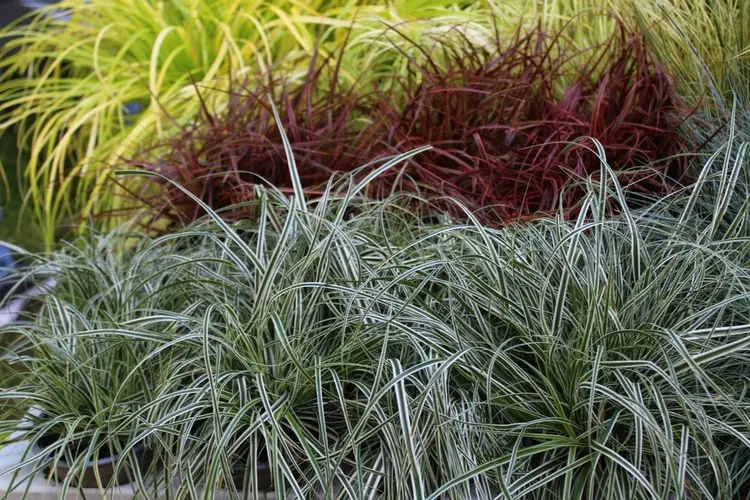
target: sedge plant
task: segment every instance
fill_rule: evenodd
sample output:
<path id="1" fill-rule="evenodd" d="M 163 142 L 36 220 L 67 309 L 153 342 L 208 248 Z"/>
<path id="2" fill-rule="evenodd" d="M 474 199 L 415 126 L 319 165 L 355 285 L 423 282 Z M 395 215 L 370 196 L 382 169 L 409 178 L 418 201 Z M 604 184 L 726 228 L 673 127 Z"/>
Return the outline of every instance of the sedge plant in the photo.
<path id="1" fill-rule="evenodd" d="M 148 485 L 152 473 L 180 483 L 173 488 L 175 498 L 213 497 L 222 487 L 231 498 L 257 497 L 257 462 L 268 461 L 278 494 L 306 498 L 316 492 L 341 498 L 599 498 L 741 498 L 750 483 L 750 408 L 746 399 L 750 320 L 746 200 L 747 143 L 732 140 L 705 163 L 696 182 L 682 192 L 633 210 L 600 145 L 591 142 L 601 160 L 599 175 L 586 182 L 581 210 L 573 221 L 559 215 L 495 228 L 485 226 L 457 199 L 469 223 L 415 211 L 409 200 L 372 201 L 360 196 L 368 183 L 410 156 L 396 157 L 361 181 L 348 179 L 345 190 L 332 185 L 315 197 L 303 191 L 287 138 L 282 134 L 293 190 L 292 195 L 258 186 L 253 219 L 228 222 L 187 189 L 183 192 L 203 208 L 206 217 L 177 232 L 155 238 L 141 236 L 124 260 L 113 259 L 114 235 L 94 251 L 57 255 L 43 265 L 58 265 L 62 289 L 47 296 L 44 311 L 33 323 L 14 327 L 23 338 L 51 340 L 59 335 L 79 342 L 98 334 L 102 346 L 116 346 L 129 337 L 138 359 L 116 351 L 110 361 L 122 359 L 129 378 L 150 372 L 152 394 L 142 395 L 129 381 L 91 375 L 97 395 L 113 382 L 135 397 L 126 446 L 145 441 L 160 457 L 160 471 L 135 472 L 137 484 Z M 23 373 L 23 365 L 38 367 L 25 384 L 6 389 L 3 396 L 44 403 L 53 396 L 46 382 L 44 356 L 55 359 L 57 352 L 32 348 L 24 355 L 7 356 Z M 40 435 L 40 421 L 33 427 L 13 421 L 2 428 Z M 229 480 L 238 461 L 245 464 L 241 487 Z M 76 409 L 53 421 L 77 422 Z M 62 300 L 72 313 L 51 315 Z M 117 416 L 120 406 L 107 405 L 102 414 Z M 108 322 L 109 326 L 92 332 L 89 325 Z M 74 366 L 61 359 L 48 366 Z M 144 485 L 143 496 L 157 495 Z M 65 371 L 74 386 L 81 382 Z"/>
<path id="2" fill-rule="evenodd" d="M 628 1 L 610 0 L 538 0 L 532 1 L 515 0 L 502 2 L 492 2 L 493 11 L 503 19 L 522 19 L 529 26 L 540 20 L 545 28 L 553 31 L 564 28 L 580 51 L 607 41 L 617 31 L 619 22 L 625 22 L 629 27 L 636 26 L 647 34 L 648 45 L 662 64 L 677 77 L 680 92 L 692 104 L 707 104 L 710 111 L 726 118 L 731 111 L 732 94 L 738 94 L 744 106 L 748 106 L 750 77 L 750 24 L 748 17 L 750 6 L 746 0 L 661 0 L 657 1 L 641 0 Z"/>
<path id="3" fill-rule="evenodd" d="M 131 166 L 161 174 L 132 197 L 152 207 L 146 227 L 163 229 L 165 223 L 186 222 L 203 215 L 203 209 L 183 192 L 183 187 L 228 218 L 246 214 L 253 206 L 254 186 L 268 183 L 287 193 L 293 186 L 286 167 L 283 144 L 265 96 L 275 95 L 292 145 L 300 181 L 306 193 L 319 195 L 332 174 L 368 171 L 358 168 L 371 160 L 430 144 L 434 148 L 415 159 L 378 177 L 369 184 L 365 193 L 375 198 L 389 197 L 394 191 L 411 191 L 424 198 L 445 196 L 462 201 L 485 222 L 497 225 L 513 220 L 552 213 L 562 205 L 567 213 L 574 214 L 581 199 L 580 181 L 599 172 L 599 160 L 578 137 L 593 137 L 603 145 L 606 158 L 630 192 L 666 193 L 689 180 L 683 125 L 690 111 L 675 90 L 673 78 L 649 55 L 643 39 L 620 23 L 618 32 L 604 45 L 580 52 L 562 30 L 548 33 L 539 25 L 528 31 L 520 24 L 509 37 L 497 32 L 481 48 L 461 30 L 414 41 L 397 27 L 391 31 L 404 39 L 390 47 L 411 63 L 405 74 L 393 74 L 384 89 L 372 89 L 364 79 L 355 86 L 338 85 L 347 51 L 311 63 L 300 82 L 292 82 L 272 70 L 259 82 L 229 92 L 229 109 L 216 113 L 207 108 L 189 127 L 131 159 Z M 461 217 L 452 202 L 443 205 Z"/>
<path id="4" fill-rule="evenodd" d="M 477 226 L 447 231 L 434 243 L 446 263 L 441 269 L 431 268 L 436 290 L 427 307 L 441 318 L 449 318 L 484 375 L 476 380 L 474 406 L 488 421 L 479 454 L 485 464 L 475 469 L 503 492 L 501 498 L 713 498 L 744 498 L 750 485 L 747 390 L 748 330 L 749 311 L 746 195 L 747 143 L 729 142 L 706 163 L 697 182 L 680 197 L 662 199 L 646 210 L 631 211 L 610 169 L 602 162 L 602 178 L 610 178 L 609 187 L 593 184 L 577 220 L 565 224 L 561 218 L 544 219 L 495 231 Z M 438 489 L 432 499 L 470 478 L 463 476 Z M 619 216 L 608 215 L 610 198 L 621 205 Z"/>
<path id="5" fill-rule="evenodd" d="M 344 201 L 307 203 L 299 188 L 292 199 L 274 191 L 258 197 L 260 220 L 249 226 L 229 225 L 206 206 L 211 221 L 152 241 L 144 236 L 125 261 L 115 260 L 102 248 L 115 243 L 116 236 L 106 237 L 88 253 L 59 254 L 52 262 L 62 286 L 45 302 L 44 311 L 29 328 L 17 327 L 17 333 L 30 341 L 29 356 L 9 356 L 9 362 L 21 372 L 35 368 L 18 388 L 4 391 L 4 397 L 39 405 L 46 417 L 3 424 L 33 440 L 49 426 L 83 422 L 86 410 L 53 405 L 59 390 L 53 382 L 69 379 L 72 387 L 88 385 L 97 394 L 109 389 L 96 416 L 107 424 L 122 404 L 137 432 L 123 447 L 146 441 L 164 472 L 132 470 L 141 495 L 152 496 L 163 482 L 149 482 L 150 473 L 181 480 L 175 493 L 179 499 L 210 494 L 223 485 L 235 496 L 237 487 L 227 480 L 236 456 L 249 461 L 244 486 L 252 488 L 254 465 L 264 455 L 271 463 L 276 491 L 305 498 L 314 490 L 340 488 L 354 499 L 378 493 L 401 498 L 411 486 L 425 491 L 469 470 L 470 463 L 449 460 L 445 453 L 470 446 L 463 431 L 433 427 L 440 406 L 459 414 L 463 405 L 447 395 L 447 378 L 460 355 L 445 356 L 444 346 L 456 341 L 452 333 L 410 306 L 412 297 L 393 295 L 384 286 L 404 270 L 381 264 L 398 247 L 373 242 L 394 230 L 415 216 L 356 201 L 364 183 L 351 184 Z M 421 470 L 410 471 L 412 486 L 403 484 L 404 446 L 416 453 L 408 430 L 412 414 L 426 416 L 424 438 L 441 450 L 430 461 L 430 474 L 423 480 Z M 75 374 L 79 358 L 37 348 L 59 336 L 74 343 L 73 350 L 97 342 L 100 354 L 85 365 L 120 363 L 124 380 L 100 373 Z M 110 435 L 113 429 L 90 424 L 70 439 Z M 140 399 L 125 398 L 148 369 L 157 370 L 138 394 Z M 69 314 L 52 314 L 61 301 L 87 321 L 72 321 Z M 138 352 L 128 357 L 107 345 L 130 346 Z M 430 347 L 409 336 L 418 332 L 433 339 Z M 72 467 L 79 472 L 86 460 L 80 455 Z M 381 167 L 387 169 L 410 155 L 404 155 Z M 59 366 L 62 372 L 56 377 L 46 371 Z M 45 452 L 29 459 L 45 463 Z M 135 345 L 150 345 L 151 352 L 141 352 Z M 475 487 L 490 488 L 479 478 Z M 112 400 L 112 392 L 129 401 Z M 351 217 L 351 209 L 365 214 Z M 100 485 L 104 493 L 114 485 Z M 184 298 L 174 302 L 176 292 Z"/>
<path id="6" fill-rule="evenodd" d="M 746 0 L 698 1 L 671 0 L 667 2 L 634 2 L 632 6 L 633 14 L 647 34 L 649 45 L 657 58 L 680 78 L 680 91 L 693 102 L 703 101 L 708 103 L 710 111 L 726 118 L 731 111 L 735 95 L 744 109 L 750 105 L 750 3 Z"/>

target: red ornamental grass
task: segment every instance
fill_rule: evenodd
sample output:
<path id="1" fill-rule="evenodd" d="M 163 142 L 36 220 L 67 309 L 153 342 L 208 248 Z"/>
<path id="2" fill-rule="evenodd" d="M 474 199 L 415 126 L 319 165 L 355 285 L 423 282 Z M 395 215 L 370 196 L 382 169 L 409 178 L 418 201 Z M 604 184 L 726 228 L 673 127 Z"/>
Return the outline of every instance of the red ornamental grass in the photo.
<path id="1" fill-rule="evenodd" d="M 663 193 L 687 178 L 686 144 L 678 130 L 688 113 L 665 70 L 651 59 L 640 36 L 632 35 L 622 26 L 607 46 L 590 49 L 590 54 L 572 54 L 564 38 L 548 36 L 539 28 L 525 34 L 518 32 L 509 43 L 497 44 L 493 58 L 485 59 L 467 43 L 446 49 L 440 64 L 414 65 L 421 78 L 403 77 L 400 85 L 407 93 L 406 103 L 401 110 L 386 107 L 392 126 L 385 142 L 400 151 L 431 143 L 435 148 L 417 157 L 398 180 L 401 189 L 423 189 L 460 199 L 491 224 L 556 210 L 560 205 L 572 214 L 582 194 L 574 185 L 589 176 L 598 177 L 602 167 L 591 140 L 578 140 L 590 136 L 602 143 L 608 164 L 618 175 L 620 182 L 630 190 Z M 378 179 L 375 194 L 392 190 L 396 173 Z M 572 68 L 576 74 L 560 98 L 555 84 Z M 571 62 L 573 58 L 587 61 L 578 67 Z"/>
<path id="2" fill-rule="evenodd" d="M 355 93 L 354 88 L 344 91 L 336 85 L 339 70 L 335 60 L 329 58 L 318 65 L 315 57 L 301 82 L 292 83 L 269 72 L 260 83 L 229 94 L 227 112 L 215 114 L 204 106 L 196 122 L 165 144 L 159 144 L 141 157 L 158 159 L 134 160 L 130 164 L 161 174 L 188 189 L 210 207 L 218 209 L 241 205 L 223 213 L 228 219 L 251 213 L 253 205 L 245 203 L 254 199 L 256 185 L 271 185 L 283 191 L 291 192 L 289 169 L 279 129 L 274 119 L 270 102 L 273 98 L 292 146 L 301 181 L 309 192 L 315 192 L 328 182 L 332 174 L 338 171 L 350 171 L 372 160 L 377 155 L 372 128 L 366 126 L 368 117 L 374 115 L 367 96 Z M 155 209 L 153 221 L 165 217 L 187 222 L 204 214 L 203 209 L 182 191 L 172 184 L 157 180 L 160 186 L 157 194 L 144 200 Z M 147 187 L 142 192 L 154 192 Z"/>
<path id="3" fill-rule="evenodd" d="M 293 150 L 303 186 L 312 194 L 323 187 L 334 172 L 349 172 L 373 160 L 429 144 L 435 148 L 376 179 L 367 193 L 378 198 L 399 190 L 418 191 L 423 195 L 450 196 L 461 200 L 487 223 L 497 224 L 562 208 L 573 215 L 582 193 L 576 185 L 589 176 L 598 178 L 601 167 L 589 136 L 601 142 L 608 162 L 623 186 L 632 191 L 663 193 L 680 184 L 687 176 L 686 144 L 678 129 L 689 113 L 676 93 L 671 78 L 650 56 L 641 38 L 622 26 L 606 46 L 591 48 L 586 54 L 574 53 L 562 35 L 549 36 L 539 27 L 523 34 L 520 30 L 508 41 L 497 36 L 493 48 L 479 48 L 466 41 L 443 43 L 438 63 L 425 51 L 424 63 L 412 62 L 412 73 L 395 77 L 390 93 L 362 93 L 356 85 L 346 92 L 337 86 L 338 68 L 336 58 L 312 64 L 302 83 L 295 86 L 270 75 L 256 87 L 231 95 L 227 113 L 216 115 L 205 110 L 198 123 L 171 141 L 158 161 L 135 162 L 143 168 L 156 170 L 186 187 L 215 209 L 252 200 L 256 184 L 268 183 L 287 191 L 291 186 L 282 141 L 271 112 L 268 95 L 273 95 Z M 174 186 L 164 184 L 159 195 L 148 201 L 157 207 L 157 218 L 166 215 L 185 221 L 202 215 L 200 208 Z M 225 214 L 234 217 L 247 212 L 246 207 Z M 561 93 L 560 81 L 571 81 Z"/>

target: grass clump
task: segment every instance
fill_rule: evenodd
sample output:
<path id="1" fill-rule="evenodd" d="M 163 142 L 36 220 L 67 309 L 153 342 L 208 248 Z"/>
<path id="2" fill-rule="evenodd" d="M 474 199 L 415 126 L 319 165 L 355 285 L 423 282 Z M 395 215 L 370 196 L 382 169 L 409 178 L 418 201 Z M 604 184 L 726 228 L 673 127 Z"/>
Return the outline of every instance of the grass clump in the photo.
<path id="1" fill-rule="evenodd" d="M 635 2 L 632 7 L 635 17 L 648 33 L 647 40 L 656 57 L 666 65 L 679 79 L 679 86 L 681 93 L 694 102 L 702 100 L 708 103 L 710 110 L 724 116 L 729 116 L 735 95 L 746 109 L 750 104 L 750 3 L 746 0 L 723 0 L 715 2 L 703 1 L 693 2 L 682 0 L 671 0 L 659 3 Z"/>
<path id="2" fill-rule="evenodd" d="M 459 331 L 467 365 L 483 375 L 475 377 L 472 410 L 484 423 L 476 473 L 485 475 L 508 498 L 657 498 L 673 496 L 688 498 L 741 498 L 748 492 L 749 409 L 745 400 L 749 317 L 745 206 L 729 201 L 742 198 L 747 186 L 737 175 L 748 167 L 742 153 L 748 144 L 729 144 L 706 166 L 699 182 L 679 201 L 661 200 L 650 209 L 630 212 L 612 173 L 602 172 L 612 191 L 592 185 L 575 222 L 545 219 L 496 231 L 476 226 L 437 231 L 434 246 L 444 265 L 428 268 L 434 285 L 424 307 Z M 605 217 L 609 196 L 625 211 L 615 219 Z M 432 494 L 445 492 L 465 478 L 457 478 Z M 420 256 L 431 253 L 419 247 Z M 701 207 L 691 203 L 701 197 Z"/>
<path id="3" fill-rule="evenodd" d="M 265 95 L 272 95 L 280 102 L 303 188 L 309 193 L 320 193 L 333 173 L 355 171 L 375 159 L 429 144 L 434 148 L 408 164 L 378 177 L 366 188 L 369 195 L 379 199 L 400 191 L 410 191 L 428 199 L 443 196 L 460 200 L 485 223 L 497 224 L 559 210 L 574 216 L 582 197 L 582 189 L 568 189 L 598 175 L 600 160 L 588 136 L 603 145 L 603 154 L 630 193 L 666 193 L 689 180 L 682 124 L 690 112 L 675 91 L 671 76 L 648 54 L 642 38 L 620 25 L 620 31 L 605 45 L 580 53 L 562 31 L 548 34 L 540 27 L 525 32 L 520 26 L 510 40 L 495 32 L 494 44 L 479 47 L 460 29 L 414 42 L 396 27 L 392 32 L 404 39 L 392 48 L 412 64 L 406 73 L 392 77 L 385 90 L 374 90 L 366 84 L 340 87 L 343 53 L 312 63 L 299 86 L 269 74 L 267 82 L 242 92 L 231 93 L 229 110 L 203 113 L 194 125 L 134 161 L 139 168 L 156 172 L 184 186 L 215 210 L 252 200 L 255 185 L 268 183 L 288 193 L 292 186 L 284 164 L 283 143 L 272 121 Z M 190 220 L 203 214 L 199 207 L 170 183 L 157 179 L 158 189 L 150 189 L 146 199 L 158 218 Z M 460 218 L 464 215 L 450 203 L 442 207 Z"/>
<path id="4" fill-rule="evenodd" d="M 71 338 L 80 354 L 64 356 L 54 350 L 33 348 L 5 356 L 25 382 L 2 393 L 22 406 L 37 404 L 44 416 L 32 430 L 21 420 L 6 420 L 2 427 L 32 439 L 52 424 L 78 430 L 69 439 L 94 439 L 101 435 L 109 436 L 125 425 L 114 416 L 124 412 L 139 431 L 123 446 L 145 441 L 163 472 L 156 477 L 180 478 L 176 498 L 193 498 L 224 487 L 237 496 L 233 470 L 238 463 L 248 464 L 243 481 L 246 489 L 256 485 L 254 463 L 269 460 L 276 492 L 305 498 L 315 489 L 330 490 L 335 481 L 355 499 L 378 491 L 400 497 L 405 486 L 401 480 L 402 455 L 384 455 L 386 446 L 402 449 L 404 417 L 414 403 L 399 399 L 410 387 L 444 387 L 442 380 L 431 381 L 454 363 L 431 353 L 421 357 L 406 332 L 430 331 L 417 310 L 414 318 L 402 310 L 410 301 L 391 296 L 385 287 L 399 268 L 381 265 L 395 249 L 384 241 L 377 247 L 373 242 L 404 224 L 398 211 L 389 216 L 358 201 L 304 203 L 300 190 L 294 199 L 260 189 L 256 202 L 261 224 L 229 226 L 209 210 L 213 223 L 200 223 L 182 232 L 152 240 L 145 237 L 120 261 L 102 248 L 117 248 L 116 236 L 109 236 L 85 253 L 72 249 L 54 259 L 53 269 L 61 284 L 55 294 L 46 298 L 42 314 L 27 328 L 21 324 L 14 331 L 31 346 L 46 345 L 58 337 Z M 72 409 L 59 403 L 55 384 L 37 382 L 37 378 L 77 381 L 75 386 L 87 384 L 99 398 L 98 426 L 91 425 L 87 408 Z M 126 381 L 93 370 L 81 381 L 82 367 L 119 362 Z M 165 481 L 149 482 L 148 471 L 133 470 L 140 493 L 151 497 Z M 127 391 L 145 376 L 150 384 L 136 397 Z M 73 321 L 77 315 L 55 313 L 61 303 L 87 320 Z M 96 338 L 97 357 L 79 366 Z M 37 471 L 50 461 L 43 452 L 34 457 Z M 134 356 L 122 356 L 114 347 L 132 346 Z M 349 219 L 348 210 L 359 210 L 369 215 Z M 57 377 L 47 376 L 59 366 L 64 368 Z M 352 184 L 350 197 L 364 187 Z M 139 345 L 150 345 L 150 352 L 140 352 Z M 437 436 L 451 448 L 449 436 Z M 438 451 L 433 462 L 444 463 Z M 114 485 L 101 484 L 103 492 Z M 80 472 L 82 459 L 74 466 Z"/>
<path id="5" fill-rule="evenodd" d="M 284 54 L 289 61 L 311 49 L 320 29 L 319 21 L 328 19 L 318 11 L 332 9 L 345 18 L 354 11 L 346 3 L 314 2 L 303 5 L 292 2 L 250 4 L 225 0 L 192 0 L 163 3 L 150 0 L 83 2 L 67 0 L 40 11 L 27 24 L 9 28 L 2 36 L 9 38 L 3 48 L 0 117 L 2 129 L 18 124 L 17 143 L 28 155 L 26 184 L 35 218 L 42 224 L 46 248 L 52 249 L 56 225 L 70 218 L 77 224 L 90 215 L 120 209 L 117 185 L 106 182 L 112 167 L 123 154 L 130 154 L 147 138 L 168 133 L 173 126 L 170 116 L 191 117 L 200 110 L 193 82 L 225 90 L 232 78 L 243 79 L 278 62 Z M 44 15 L 52 11 L 63 12 L 65 16 Z"/>
<path id="6" fill-rule="evenodd" d="M 288 138 L 294 148 L 295 163 L 300 181 L 308 194 L 320 194 L 334 172 L 350 172 L 369 162 L 377 151 L 380 128 L 372 123 L 375 99 L 365 94 L 362 86 L 346 88 L 340 86 L 341 57 L 326 57 L 319 61 L 317 52 L 304 75 L 293 82 L 271 70 L 256 84 L 249 84 L 229 92 L 227 111 L 216 112 L 205 105 L 200 116 L 180 133 L 163 143 L 157 143 L 130 162 L 136 168 L 161 174 L 133 195 L 137 200 L 151 207 L 146 224 L 155 225 L 163 224 L 165 220 L 188 222 L 206 215 L 201 202 L 215 209 L 234 208 L 231 212 L 222 211 L 223 218 L 236 218 L 253 210 L 257 185 L 271 186 L 287 194 L 292 193 L 292 184 L 281 135 L 273 117 L 269 96 L 274 98 L 285 125 Z M 185 188 L 198 197 L 199 202 L 184 192 Z"/>
<path id="7" fill-rule="evenodd" d="M 254 220 L 228 223 L 203 203 L 207 217 L 176 233 L 155 238 L 142 237 L 124 261 L 111 258 L 115 237 L 104 237 L 101 247 L 52 259 L 61 289 L 46 297 L 43 313 L 14 330 L 34 346 L 52 345 L 54 339 L 70 339 L 80 348 L 95 336 L 99 345 L 134 349 L 136 356 L 115 354 L 128 362 L 127 379 L 148 375 L 149 388 L 101 408 L 100 423 L 86 428 L 87 436 L 112 432 L 106 417 L 128 407 L 130 443 L 145 440 L 159 457 L 164 477 L 181 478 L 174 497 L 212 496 L 222 485 L 239 498 L 238 488 L 230 479 L 234 464 L 245 461 L 244 490 L 253 489 L 255 463 L 268 459 L 276 491 L 304 498 L 319 489 L 355 499 L 377 494 L 390 498 L 455 496 L 487 498 L 655 498 L 734 498 L 749 483 L 750 409 L 746 400 L 750 314 L 744 208 L 726 198 L 747 189 L 739 173 L 747 166 L 736 143 L 725 148 L 689 192 L 636 211 L 630 210 L 615 173 L 602 162 L 597 182 L 588 183 L 576 219 L 545 218 L 495 229 L 473 222 L 459 225 L 423 217 L 408 200 L 375 202 L 361 196 L 369 180 L 309 197 L 291 166 L 293 196 L 257 187 Z M 38 348 L 4 357 L 22 373 L 33 366 L 41 373 L 28 375 L 30 381 L 63 367 L 57 379 L 93 363 Z M 69 426 L 87 412 L 53 404 L 52 384 L 26 383 L 5 390 L 2 397 L 35 403 Z M 113 375 L 93 371 L 91 397 L 112 394 Z M 39 433 L 11 420 L 2 429 Z M 94 355 L 105 357 L 115 350 L 100 348 Z M 128 395 L 131 381 L 116 381 Z M 613 203 L 620 206 L 616 216 L 607 216 Z M 200 197 L 183 192 L 200 206 Z"/>
<path id="8" fill-rule="evenodd" d="M 388 142 L 401 149 L 429 143 L 435 147 L 406 172 L 401 186 L 407 189 L 427 189 L 459 199 L 490 222 L 511 220 L 539 213 L 553 213 L 561 206 L 566 212 L 579 206 L 581 190 L 565 188 L 598 173 L 600 161 L 589 137 L 601 143 L 606 160 L 618 174 L 621 183 L 631 191 L 666 192 L 686 179 L 687 160 L 681 156 L 687 148 L 679 128 L 689 112 L 675 91 L 670 75 L 651 58 L 640 37 L 622 26 L 607 44 L 578 53 L 561 31 L 548 35 L 540 27 L 527 33 L 518 32 L 511 41 L 498 41 L 493 56 L 485 61 L 468 43 L 446 50 L 441 65 L 429 59 L 427 64 L 412 68 L 419 77 L 404 79 L 401 85 L 407 97 L 402 110 L 392 110 Z M 575 74 L 559 96 L 556 85 Z M 382 177 L 383 186 L 388 189 L 394 178 Z M 573 64 L 571 60 L 584 60 L 585 64 Z"/>
<path id="9" fill-rule="evenodd" d="M 472 241 L 476 255 L 490 253 L 489 245 L 499 249 L 497 259 L 472 261 L 465 253 L 445 255 L 454 264 L 446 281 L 462 283 L 441 299 L 455 310 L 463 307 L 476 313 L 463 317 L 461 338 L 485 359 L 477 362 L 487 374 L 478 389 L 477 406 L 485 410 L 488 422 L 481 462 L 492 464 L 491 481 L 505 485 L 507 498 L 592 498 L 601 494 L 614 498 L 655 498 L 675 495 L 690 498 L 735 498 L 748 479 L 748 406 L 743 400 L 746 382 L 740 374 L 747 362 L 747 276 L 733 256 L 737 244 L 714 241 L 707 248 L 669 228 L 637 223 L 635 235 L 625 223 L 560 225 L 539 221 L 538 226 L 490 236 L 487 243 Z"/>
<path id="10" fill-rule="evenodd" d="M 629 26 L 636 26 L 645 33 L 646 43 L 655 56 L 675 76 L 678 90 L 691 106 L 703 104 L 723 118 L 728 117 L 732 106 L 733 95 L 737 95 L 746 108 L 750 98 L 750 49 L 750 24 L 747 18 L 750 6 L 746 0 L 666 0 L 655 2 L 644 0 L 625 2 L 614 0 L 605 1 L 587 0 L 530 2 L 515 0 L 506 2 L 492 2 L 497 16 L 510 20 L 523 19 L 528 27 L 539 21 L 550 31 L 564 30 L 580 51 L 606 42 L 618 29 L 618 22 L 624 22 Z M 603 16 L 606 11 L 613 16 Z"/>

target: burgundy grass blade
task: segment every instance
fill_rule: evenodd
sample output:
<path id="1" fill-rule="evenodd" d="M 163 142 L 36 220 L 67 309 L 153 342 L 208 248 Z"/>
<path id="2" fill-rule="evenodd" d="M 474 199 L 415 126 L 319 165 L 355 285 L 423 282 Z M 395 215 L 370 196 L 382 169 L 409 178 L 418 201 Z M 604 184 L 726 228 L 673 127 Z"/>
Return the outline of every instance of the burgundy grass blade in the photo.
<path id="1" fill-rule="evenodd" d="M 513 39 L 497 46 L 497 54 L 485 62 L 468 43 L 445 51 L 441 68 L 428 64 L 417 67 L 421 78 L 403 77 L 399 85 L 408 96 L 402 109 L 394 109 L 386 100 L 383 104 L 391 125 L 387 141 L 394 150 L 405 150 L 425 144 L 433 144 L 436 148 L 416 158 L 401 181 L 401 189 L 421 189 L 456 197 L 483 214 L 486 222 L 497 223 L 541 213 L 552 213 L 561 205 L 572 214 L 582 194 L 574 185 L 590 176 L 599 177 L 600 163 L 590 140 L 575 141 L 583 137 L 593 137 L 603 145 L 608 163 L 618 174 L 620 182 L 631 190 L 660 193 L 669 191 L 687 178 L 686 144 L 678 129 L 689 113 L 676 93 L 672 79 L 649 55 L 641 37 L 630 33 L 623 26 L 606 46 L 591 48 L 585 65 L 575 67 L 575 76 L 560 97 L 555 85 L 571 66 L 572 49 L 560 34 L 548 36 L 539 28 L 524 34 L 517 32 Z M 379 178 L 372 194 L 377 195 L 393 190 L 394 175 Z"/>
<path id="2" fill-rule="evenodd" d="M 608 43 L 578 54 L 561 33 L 547 34 L 539 27 L 503 40 L 498 36 L 491 48 L 480 48 L 459 37 L 440 44 L 439 54 L 423 51 L 423 63 L 412 59 L 409 73 L 394 77 L 389 92 L 364 91 L 365 85 L 355 85 L 344 91 L 339 85 L 339 58 L 333 56 L 321 61 L 314 57 L 302 82 L 294 85 L 270 71 L 257 86 L 230 93 L 227 113 L 213 114 L 205 106 L 196 124 L 132 162 L 143 169 L 155 170 L 189 189 L 216 210 L 253 200 L 256 184 L 269 183 L 285 191 L 291 187 L 283 146 L 268 103 L 272 95 L 291 143 L 303 186 L 312 193 L 320 191 L 334 173 L 351 172 L 375 159 L 431 144 L 434 148 L 411 160 L 406 167 L 390 170 L 368 186 L 367 195 L 381 198 L 401 189 L 439 198 L 445 196 L 457 198 L 492 225 L 562 209 L 573 216 L 583 193 L 577 185 L 588 177 L 598 178 L 601 167 L 589 136 L 601 142 L 608 162 L 629 192 L 666 193 L 687 179 L 686 145 L 679 128 L 690 112 L 676 93 L 672 78 L 650 56 L 641 37 L 622 26 Z M 204 215 L 200 207 L 174 187 L 163 182 L 157 194 L 147 198 L 158 214 L 185 222 Z M 226 212 L 228 218 L 246 215 L 252 210 L 246 206 Z M 570 82 L 561 92 L 559 82 Z M 446 202 L 442 208 L 456 209 Z"/>

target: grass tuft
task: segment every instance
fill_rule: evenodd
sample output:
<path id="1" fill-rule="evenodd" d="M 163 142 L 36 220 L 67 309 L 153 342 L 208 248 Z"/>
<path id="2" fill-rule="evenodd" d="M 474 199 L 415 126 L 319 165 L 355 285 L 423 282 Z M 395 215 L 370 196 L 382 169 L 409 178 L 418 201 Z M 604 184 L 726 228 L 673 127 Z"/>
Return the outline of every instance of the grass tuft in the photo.
<path id="1" fill-rule="evenodd" d="M 482 211 L 485 221 L 510 220 L 538 213 L 554 213 L 561 205 L 565 211 L 578 207 L 582 198 L 582 189 L 570 187 L 600 176 L 600 159 L 591 138 L 600 143 L 607 162 L 618 174 L 620 182 L 630 190 L 664 194 L 687 179 L 686 145 L 680 127 L 689 112 L 675 91 L 673 81 L 664 68 L 653 61 L 640 37 L 620 25 L 617 34 L 605 45 L 577 52 L 561 33 L 546 34 L 540 27 L 526 33 L 518 31 L 512 40 L 497 40 L 493 55 L 486 60 L 467 43 L 445 49 L 441 63 L 429 61 L 412 69 L 417 77 L 401 79 L 400 85 L 407 97 L 402 110 L 388 110 L 392 126 L 387 139 L 396 149 L 431 143 L 433 150 L 419 157 L 398 186 L 407 189 L 426 189 L 460 199 L 474 211 Z M 390 191 L 395 178 L 380 178 L 382 190 Z M 556 87 L 564 77 L 572 80 L 559 96 Z M 571 64 L 571 60 L 587 61 L 581 65 Z"/>
<path id="2" fill-rule="evenodd" d="M 333 173 L 356 171 L 364 176 L 374 166 L 359 169 L 376 156 L 383 157 L 427 145 L 434 147 L 405 166 L 380 176 L 367 188 L 370 195 L 378 199 L 404 189 L 427 199 L 444 196 L 460 200 L 485 223 L 498 224 L 561 209 L 572 217 L 580 207 L 585 181 L 601 178 L 600 153 L 630 193 L 667 193 L 689 181 L 683 123 L 691 112 L 676 93 L 671 76 L 649 55 L 642 38 L 622 25 L 609 43 L 580 52 L 561 32 L 548 34 L 539 26 L 527 32 L 520 27 L 510 40 L 495 34 L 494 45 L 477 46 L 461 30 L 417 42 L 393 27 L 402 42 L 391 48 L 412 64 L 405 74 L 396 76 L 378 92 L 366 84 L 339 87 L 342 53 L 312 63 L 298 86 L 269 73 L 263 83 L 242 92 L 232 92 L 228 111 L 205 111 L 193 126 L 134 162 L 139 168 L 156 171 L 188 188 L 215 210 L 255 199 L 254 185 L 268 183 L 288 193 L 292 186 L 284 162 L 282 141 L 271 119 L 268 95 L 280 103 L 282 119 L 290 137 L 302 185 L 311 193 L 320 193 Z M 151 190 L 145 198 L 160 218 L 190 221 L 204 212 L 171 184 L 161 183 L 161 189 Z M 454 216 L 464 217 L 449 204 Z"/>
<path id="3" fill-rule="evenodd" d="M 245 462 L 244 490 L 252 489 L 256 462 L 269 460 L 277 494 L 307 497 L 316 489 L 350 498 L 462 497 L 549 498 L 735 498 L 750 481 L 750 409 L 747 397 L 750 309 L 746 212 L 745 142 L 726 143 L 683 197 L 669 197 L 638 210 L 630 210 L 614 171 L 604 169 L 603 183 L 589 182 L 577 219 L 545 218 L 495 229 L 477 224 L 443 224 L 412 210 L 410 200 L 369 201 L 358 184 L 340 195 L 330 189 L 317 197 L 297 189 L 294 197 L 258 187 L 256 219 L 229 223 L 194 196 L 208 216 L 177 232 L 156 238 L 140 235 L 121 260 L 113 257 L 127 234 L 109 234 L 35 262 L 34 273 L 59 279 L 58 290 L 45 296 L 41 312 L 9 330 L 20 337 L 15 349 L 6 351 L 2 361 L 23 381 L 5 388 L 0 396 L 19 408 L 40 407 L 33 429 L 20 420 L 4 420 L 0 428 L 33 439 L 53 428 L 63 437 L 51 451 L 81 440 L 91 444 L 75 467 L 112 440 L 125 451 L 145 442 L 155 455 L 151 470 L 133 473 L 141 495 L 151 497 L 167 478 L 179 478 L 174 498 L 212 497 L 222 486 L 236 497 L 232 466 Z M 29 451 L 32 469 L 43 469 L 48 454 Z M 611 204 L 621 207 L 615 216 L 606 216 Z M 299 188 L 295 169 L 288 171 Z"/>

